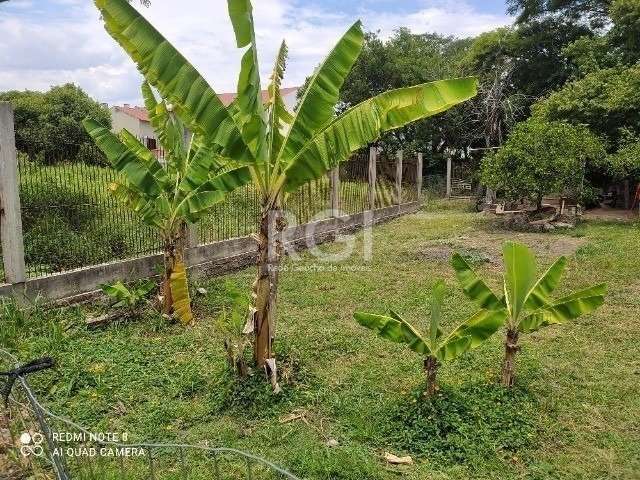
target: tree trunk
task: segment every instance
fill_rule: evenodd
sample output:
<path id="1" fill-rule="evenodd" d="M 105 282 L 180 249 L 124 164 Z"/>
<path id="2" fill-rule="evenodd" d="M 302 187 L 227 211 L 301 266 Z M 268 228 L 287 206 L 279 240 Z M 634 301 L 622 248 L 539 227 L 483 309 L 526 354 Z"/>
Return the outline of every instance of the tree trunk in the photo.
<path id="1" fill-rule="evenodd" d="M 519 333 L 513 329 L 508 329 L 505 342 L 505 354 L 502 371 L 502 385 L 506 387 L 512 387 L 514 383 L 515 373 L 515 363 L 516 355 L 520 348 L 518 345 Z"/>
<path id="2" fill-rule="evenodd" d="M 257 262 L 257 272 L 256 279 L 253 285 L 254 317 L 254 360 L 259 368 L 264 368 L 268 359 L 273 357 L 272 345 L 275 335 L 276 320 L 275 315 L 276 309 L 279 265 L 283 247 L 278 236 L 284 227 L 280 208 L 268 208 L 262 213 L 259 232 L 257 236 L 258 251 Z"/>
<path id="3" fill-rule="evenodd" d="M 183 223 L 177 232 L 170 235 L 164 241 L 164 275 L 162 283 L 162 296 L 163 294 L 162 309 L 163 313 L 169 315 L 173 314 L 173 296 L 172 296 L 170 279 L 176 265 L 184 261 L 184 255 L 186 236 L 186 224 Z"/>
<path id="4" fill-rule="evenodd" d="M 434 396 L 437 390 L 437 382 L 436 378 L 438 366 L 438 362 L 436 358 L 432 356 L 428 356 L 424 361 L 424 366 L 426 374 L 426 387 L 425 394 L 428 398 Z"/>

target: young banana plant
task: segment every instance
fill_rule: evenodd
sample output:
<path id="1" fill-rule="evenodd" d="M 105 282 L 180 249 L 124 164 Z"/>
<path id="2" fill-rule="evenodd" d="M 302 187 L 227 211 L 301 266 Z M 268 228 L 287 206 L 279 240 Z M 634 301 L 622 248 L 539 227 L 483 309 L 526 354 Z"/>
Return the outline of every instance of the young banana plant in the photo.
<path id="1" fill-rule="evenodd" d="M 404 343 L 408 345 L 410 349 L 424 356 L 424 366 L 426 374 L 426 396 L 433 396 L 437 389 L 436 375 L 440 362 L 451 360 L 472 349 L 477 347 L 490 337 L 503 325 L 507 314 L 501 310 L 492 311 L 486 310 L 481 310 L 459 325 L 446 336 L 440 328 L 441 314 L 446 288 L 443 281 L 438 281 L 433 288 L 431 299 L 431 307 L 429 327 L 425 336 L 421 335 L 417 329 L 399 315 L 393 311 L 387 316 L 358 312 L 354 313 L 354 318 L 362 325 L 377 332 L 380 336 L 393 342 Z"/>
<path id="2" fill-rule="evenodd" d="M 243 50 L 236 100 L 226 108 L 199 72 L 134 8 L 125 0 L 95 0 L 109 34 L 122 46 L 148 80 L 174 107 L 177 114 L 186 121 L 188 127 L 210 143 L 219 155 L 247 165 L 261 200 L 260 228 L 257 234 L 258 268 L 253 290 L 254 357 L 258 366 L 274 370 L 273 347 L 278 266 L 282 250 L 278 237 L 284 226 L 280 210 L 286 196 L 308 182 L 320 178 L 356 151 L 377 140 L 383 133 L 444 111 L 476 95 L 477 81 L 473 78 L 443 80 L 386 92 L 354 106 L 336 117 L 340 89 L 363 48 L 364 35 L 360 21 L 353 24 L 314 72 L 294 112 L 288 111 L 280 94 L 287 56 L 287 45 L 282 42 L 268 86 L 268 100 L 263 103 L 251 0 L 227 0 L 230 19 L 235 33 L 237 46 Z"/>
<path id="3" fill-rule="evenodd" d="M 484 309 L 496 312 L 503 312 L 507 319 L 506 325 L 505 354 L 502 369 L 502 384 L 510 388 L 514 382 L 516 353 L 520 350 L 518 343 L 520 334 L 524 334 L 534 332 L 544 327 L 563 323 L 594 311 L 603 304 L 606 293 L 606 284 L 599 284 L 554 300 L 551 295 L 558 285 L 566 266 L 567 261 L 565 257 L 558 258 L 540 278 L 536 279 L 537 264 L 534 253 L 525 245 L 514 242 L 505 242 L 503 246 L 504 271 L 503 284 L 504 296 L 497 296 L 474 271 L 460 254 L 453 254 L 452 264 L 459 282 L 466 295 Z"/>
<path id="4" fill-rule="evenodd" d="M 209 213 L 216 204 L 224 200 L 226 193 L 251 181 L 250 169 L 223 158 L 198 135 L 189 135 L 187 141 L 183 124 L 165 101 L 158 101 L 150 86 L 145 82 L 141 88 L 151 123 L 165 152 L 164 163 L 160 163 L 154 154 L 124 128 L 118 136 L 90 118 L 83 121 L 86 130 L 120 176 L 120 180 L 111 184 L 109 188 L 113 195 L 127 204 L 143 221 L 160 232 L 164 248 L 163 311 L 168 314 L 175 314 L 185 325 L 193 321 L 184 257 L 187 223 L 194 223 Z"/>

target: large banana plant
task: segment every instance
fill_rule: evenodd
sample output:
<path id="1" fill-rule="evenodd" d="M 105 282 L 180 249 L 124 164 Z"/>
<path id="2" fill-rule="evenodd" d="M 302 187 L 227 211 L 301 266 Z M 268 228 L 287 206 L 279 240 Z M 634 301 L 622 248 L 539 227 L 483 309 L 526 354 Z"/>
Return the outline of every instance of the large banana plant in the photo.
<path id="1" fill-rule="evenodd" d="M 182 121 L 173 113 L 170 105 L 156 97 L 150 85 L 145 82 L 141 87 L 151 124 L 165 153 L 163 163 L 135 137 L 124 128 L 118 136 L 91 118 L 83 121 L 86 130 L 119 174 L 120 179 L 108 187 L 115 197 L 124 202 L 147 224 L 157 229 L 160 233 L 164 246 L 163 312 L 174 315 L 186 325 L 193 321 L 184 257 L 187 223 L 194 223 L 209 213 L 214 206 L 224 200 L 226 193 L 251 181 L 251 175 L 247 166 L 240 166 L 220 156 L 200 135 L 186 134 Z"/>
<path id="2" fill-rule="evenodd" d="M 109 34 L 123 47 L 149 82 L 169 101 L 190 129 L 208 140 L 218 154 L 247 165 L 261 198 L 261 220 L 257 237 L 258 270 L 253 289 L 253 307 L 254 355 L 258 366 L 270 368 L 276 364 L 272 354 L 278 264 L 282 249 L 276 238 L 285 225 L 279 212 L 286 196 L 308 182 L 320 177 L 356 151 L 379 138 L 382 133 L 439 113 L 474 96 L 478 85 L 474 78 L 444 80 L 386 92 L 361 103 L 336 116 L 339 91 L 362 49 L 364 36 L 360 21 L 352 25 L 314 72 L 295 111 L 288 111 L 280 94 L 287 58 L 287 46 L 282 42 L 267 88 L 269 98 L 263 103 L 251 0 L 228 0 L 228 11 L 235 34 L 237 46 L 243 50 L 236 100 L 226 108 L 200 73 L 134 8 L 125 0 L 95 0 Z"/>
<path id="3" fill-rule="evenodd" d="M 379 336 L 394 342 L 407 344 L 409 348 L 419 354 L 424 356 L 424 367 L 426 374 L 426 385 L 425 396 L 433 396 L 437 389 L 437 370 L 440 362 L 451 360 L 480 345 L 490 337 L 503 325 L 506 318 L 506 312 L 499 310 L 494 311 L 486 310 L 480 310 L 451 331 L 448 335 L 444 335 L 440 327 L 442 306 L 446 289 L 444 281 L 437 281 L 432 291 L 429 327 L 424 336 L 417 329 L 395 312 L 391 311 L 389 316 L 358 312 L 353 315 L 356 321 L 362 325 L 377 332 Z"/>
<path id="4" fill-rule="evenodd" d="M 515 357 L 520 348 L 518 344 L 520 334 L 527 334 L 548 326 L 561 324 L 594 311 L 604 303 L 606 292 L 606 284 L 598 284 L 554 300 L 551 295 L 559 284 L 567 262 L 565 257 L 558 258 L 540 278 L 536 278 L 537 266 L 535 255 L 526 245 L 514 242 L 505 242 L 503 246 L 504 273 L 503 280 L 503 295 L 497 295 L 488 286 L 473 270 L 464 258 L 459 254 L 453 254 L 452 263 L 459 282 L 465 294 L 482 308 L 491 311 L 504 312 L 507 319 L 506 326 L 505 353 L 502 369 L 502 385 L 509 387 L 513 386 L 515 375 Z"/>

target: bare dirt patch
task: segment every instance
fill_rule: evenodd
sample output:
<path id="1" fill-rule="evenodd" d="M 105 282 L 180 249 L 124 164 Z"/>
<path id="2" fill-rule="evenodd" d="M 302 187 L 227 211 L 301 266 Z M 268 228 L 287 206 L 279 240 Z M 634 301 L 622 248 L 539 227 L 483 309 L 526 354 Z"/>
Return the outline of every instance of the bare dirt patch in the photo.
<path id="1" fill-rule="evenodd" d="M 421 245 L 418 250 L 419 257 L 429 260 L 440 261 L 448 261 L 454 252 L 459 252 L 472 263 L 480 264 L 485 263 L 501 266 L 502 244 L 509 239 L 526 244 L 533 249 L 537 256 L 546 257 L 571 256 L 587 241 L 583 238 L 556 235 L 529 233 L 497 232 L 484 232 L 480 231 L 470 235 L 463 235 L 447 239 L 430 241 Z"/>

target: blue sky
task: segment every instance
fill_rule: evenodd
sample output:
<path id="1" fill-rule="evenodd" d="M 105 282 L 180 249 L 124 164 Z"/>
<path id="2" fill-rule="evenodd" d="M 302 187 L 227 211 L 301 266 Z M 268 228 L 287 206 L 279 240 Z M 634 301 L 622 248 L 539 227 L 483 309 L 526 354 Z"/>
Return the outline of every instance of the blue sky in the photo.
<path id="1" fill-rule="evenodd" d="M 15 89 L 45 90 L 52 85 L 68 82 L 77 83 L 98 100 L 112 104 L 139 103 L 139 86 L 141 78 L 132 63 L 104 31 L 97 12 L 91 0 L 11 0 L 0 5 L 0 90 Z M 362 19 L 367 30 L 380 31 L 383 36 L 389 36 L 397 27 L 406 26 L 416 33 L 432 32 L 467 37 L 510 23 L 503 0 L 407 0 L 254 0 L 257 36 L 261 54 L 260 61 L 262 77 L 266 79 L 281 38 L 286 38 L 291 50 L 285 86 L 300 85 L 350 24 L 358 18 Z M 153 0 L 150 8 L 137 7 L 198 68 L 218 92 L 234 91 L 240 54 L 233 43 L 233 36 L 226 14 L 226 0 Z"/>

